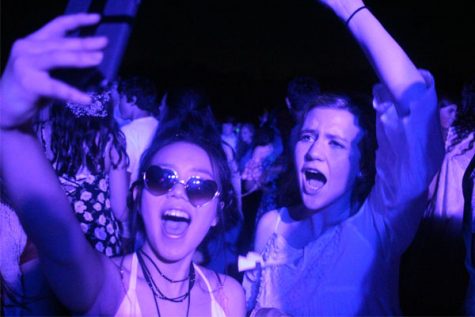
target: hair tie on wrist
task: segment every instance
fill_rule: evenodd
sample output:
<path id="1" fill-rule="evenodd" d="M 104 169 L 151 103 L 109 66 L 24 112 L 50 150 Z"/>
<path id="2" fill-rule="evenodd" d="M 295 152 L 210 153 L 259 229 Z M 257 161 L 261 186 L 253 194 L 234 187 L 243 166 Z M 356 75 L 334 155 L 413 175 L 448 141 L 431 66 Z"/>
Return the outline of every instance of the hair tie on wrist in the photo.
<path id="1" fill-rule="evenodd" d="M 363 5 L 363 6 L 360 7 L 355 10 L 349 17 L 346 21 L 345 24 L 346 27 L 348 27 L 348 25 L 352 18 L 360 11 L 364 9 L 367 9 L 367 7 Z"/>

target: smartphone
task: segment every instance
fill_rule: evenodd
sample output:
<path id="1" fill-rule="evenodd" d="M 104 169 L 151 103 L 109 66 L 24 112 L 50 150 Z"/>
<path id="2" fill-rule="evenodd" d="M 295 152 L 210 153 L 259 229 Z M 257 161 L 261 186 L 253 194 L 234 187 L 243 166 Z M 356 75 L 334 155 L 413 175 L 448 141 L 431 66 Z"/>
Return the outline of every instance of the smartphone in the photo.
<path id="1" fill-rule="evenodd" d="M 97 25 L 81 28 L 70 33 L 69 36 L 79 37 L 92 36 L 96 35 L 101 36 L 106 36 L 108 39 L 108 44 L 104 51 L 104 58 L 99 66 L 81 69 L 69 68 L 58 69 L 52 72 L 52 76 L 62 80 L 84 91 L 90 91 L 96 89 L 105 83 L 109 83 L 115 80 L 118 72 L 137 13 L 140 4 L 140 0 L 69 0 L 68 4 L 65 10 L 65 14 L 70 14 L 82 12 L 97 13 L 101 14 L 101 21 Z"/>

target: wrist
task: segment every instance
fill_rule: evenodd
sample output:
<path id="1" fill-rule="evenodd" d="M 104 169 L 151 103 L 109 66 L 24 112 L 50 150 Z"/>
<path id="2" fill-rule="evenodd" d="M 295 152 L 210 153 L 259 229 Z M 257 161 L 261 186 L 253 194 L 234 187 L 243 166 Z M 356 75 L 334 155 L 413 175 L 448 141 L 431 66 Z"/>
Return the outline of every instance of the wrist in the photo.
<path id="1" fill-rule="evenodd" d="M 348 17 L 345 21 L 345 26 L 348 27 L 350 23 L 356 15 L 358 15 L 361 11 L 365 10 L 369 10 L 368 9 L 365 5 L 362 5 L 354 10 Z"/>
<path id="2" fill-rule="evenodd" d="M 362 1 L 338 1 L 332 8 L 335 14 L 341 19 L 344 24 L 356 10 L 365 5 Z"/>

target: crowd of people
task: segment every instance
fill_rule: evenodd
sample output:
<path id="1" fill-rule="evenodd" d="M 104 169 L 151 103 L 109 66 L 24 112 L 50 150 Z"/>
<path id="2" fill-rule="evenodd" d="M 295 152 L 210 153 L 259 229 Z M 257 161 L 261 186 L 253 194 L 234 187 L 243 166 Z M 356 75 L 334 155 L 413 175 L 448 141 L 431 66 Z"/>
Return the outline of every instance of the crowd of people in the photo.
<path id="1" fill-rule="evenodd" d="M 67 36 L 69 31 L 100 22 L 98 14 L 78 14 L 58 17 L 30 35 L 15 42 L 0 82 L 1 164 L 0 245 L 1 315 L 214 316 L 281 316 L 475 314 L 475 158 L 475 81 L 465 86 L 459 100 L 437 97 L 433 75 L 417 67 L 361 0 L 319 0 L 342 21 L 364 53 L 380 82 L 372 88 L 373 103 L 346 94 L 323 91 L 315 78 L 300 75 L 288 82 L 284 113 L 274 109 L 255 116 L 255 120 L 239 122 L 233 117 L 217 120 L 207 94 L 195 87 L 178 87 L 159 94 L 153 80 L 135 74 L 84 92 L 50 75 L 51 70 L 63 67 L 87 68 L 99 65 L 108 40 L 103 37 L 76 38 Z M 457 262 L 440 270 L 427 270 L 439 264 L 440 253 Z"/>

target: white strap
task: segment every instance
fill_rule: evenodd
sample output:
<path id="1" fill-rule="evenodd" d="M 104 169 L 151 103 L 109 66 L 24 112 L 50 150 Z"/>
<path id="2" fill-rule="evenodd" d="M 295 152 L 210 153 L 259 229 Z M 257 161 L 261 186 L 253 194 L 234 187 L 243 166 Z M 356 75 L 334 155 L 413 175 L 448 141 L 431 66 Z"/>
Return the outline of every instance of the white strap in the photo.
<path id="1" fill-rule="evenodd" d="M 132 257 L 131 270 L 129 284 L 129 290 L 135 290 L 136 288 L 137 273 L 138 261 L 136 253 L 134 253 Z"/>
<path id="2" fill-rule="evenodd" d="M 211 300 L 214 301 L 215 299 L 213 295 L 212 289 L 210 284 L 208 280 L 204 274 L 198 266 L 193 263 L 195 269 L 201 277 L 204 282 L 206 285 L 210 294 Z"/>
<path id="3" fill-rule="evenodd" d="M 277 230 L 279 225 L 281 221 L 281 213 L 284 209 L 285 211 L 285 208 L 283 208 L 279 210 L 278 213 L 277 219 L 274 227 L 274 231 L 272 232 L 277 233 Z"/>

